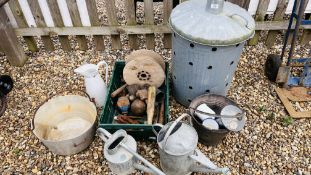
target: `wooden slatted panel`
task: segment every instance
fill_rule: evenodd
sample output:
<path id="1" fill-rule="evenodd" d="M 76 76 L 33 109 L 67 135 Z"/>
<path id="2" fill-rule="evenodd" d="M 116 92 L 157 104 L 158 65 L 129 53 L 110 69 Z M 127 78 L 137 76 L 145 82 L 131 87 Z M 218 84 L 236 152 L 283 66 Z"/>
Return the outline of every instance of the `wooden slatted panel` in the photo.
<path id="1" fill-rule="evenodd" d="M 232 3 L 240 6 L 241 7 L 245 6 L 244 5 L 245 0 L 227 0 Z"/>
<path id="2" fill-rule="evenodd" d="M 94 0 L 88 0 L 87 3 L 86 3 L 89 15 L 91 24 L 93 26 L 100 26 L 100 22 L 98 18 L 98 14 L 97 10 L 96 1 Z M 94 35 L 94 39 L 96 48 L 96 50 L 104 50 L 105 48 L 103 37 L 98 35 Z"/>
<path id="3" fill-rule="evenodd" d="M 302 35 L 301 42 L 303 44 L 308 44 L 311 40 L 311 30 L 304 30 Z M 308 2 L 308 0 L 305 0 L 304 10 L 306 9 Z M 307 14 L 306 16 L 306 20 L 311 20 L 311 16 L 309 13 L 309 17 Z"/>
<path id="4" fill-rule="evenodd" d="M 25 62 L 27 59 L 26 54 L 25 56 L 24 51 L 19 42 L 7 16 L 5 12 L 4 8 L 0 7 L 0 36 L 1 40 L 0 45 L 1 50 L 6 54 L 7 58 L 12 66 L 22 66 Z"/>
<path id="5" fill-rule="evenodd" d="M 39 5 L 38 0 L 28 0 L 29 5 L 32 12 L 34 18 L 37 25 L 37 27 L 46 27 L 46 24 Z M 54 46 L 52 41 L 50 37 L 48 36 L 41 36 L 41 38 L 44 44 L 46 50 L 51 51 L 55 50 L 54 49 Z"/>
<path id="6" fill-rule="evenodd" d="M 107 11 L 108 21 L 109 25 L 113 26 L 117 26 L 118 24 L 117 18 L 116 15 L 116 11 L 115 0 L 106 0 L 105 5 L 106 3 L 106 13 Z M 121 49 L 122 47 L 121 41 L 120 39 L 120 35 L 118 34 L 116 35 L 111 35 L 112 47 L 112 49 Z"/>
<path id="7" fill-rule="evenodd" d="M 242 6 L 244 9 L 248 10 L 249 9 L 249 5 L 251 0 L 244 0 L 244 2 Z"/>
<path id="8" fill-rule="evenodd" d="M 64 23 L 62 19 L 59 7 L 56 0 L 47 0 L 48 5 L 51 12 L 52 18 L 54 23 L 56 27 L 64 27 Z M 69 36 L 63 36 L 59 35 L 58 37 L 62 47 L 62 49 L 66 51 L 70 51 L 71 49 L 70 43 L 68 37 Z"/>
<path id="9" fill-rule="evenodd" d="M 273 21 L 282 21 L 286 10 L 286 0 L 279 0 L 278 3 L 277 8 L 274 15 Z M 279 32 L 280 31 L 269 31 L 266 41 L 266 44 L 268 48 L 270 48 L 274 45 L 276 38 L 276 37 Z"/>
<path id="10" fill-rule="evenodd" d="M 267 11 L 270 0 L 260 0 L 258 6 L 258 8 L 256 14 L 255 20 L 258 21 L 264 21 L 265 16 Z M 249 45 L 256 45 L 258 42 L 260 35 L 260 31 L 256 31 L 256 32 L 253 38 L 249 40 Z"/>
<path id="11" fill-rule="evenodd" d="M 23 28 L 27 28 L 29 27 L 27 23 L 23 13 L 20 6 L 19 2 L 16 0 L 12 0 L 8 2 L 9 4 L 9 6 L 16 20 L 18 27 Z M 25 36 L 24 39 L 30 51 L 34 52 L 38 51 L 38 48 L 35 40 L 34 37 L 29 36 Z"/>
<path id="12" fill-rule="evenodd" d="M 136 25 L 136 15 L 135 4 L 134 0 L 125 0 L 126 11 L 127 21 L 127 25 Z M 130 48 L 134 49 L 138 49 L 139 45 L 138 47 L 138 40 L 137 35 L 131 35 L 133 34 L 129 35 L 128 34 L 129 40 L 129 44 Z"/>
<path id="13" fill-rule="evenodd" d="M 83 26 L 81 21 L 77 4 L 76 0 L 66 0 L 68 7 L 71 19 L 72 19 L 73 25 L 74 26 L 78 27 L 82 27 Z M 79 46 L 81 50 L 87 50 L 87 40 L 85 36 L 81 35 L 77 35 L 76 38 Z"/>
<path id="14" fill-rule="evenodd" d="M 168 23 L 168 21 L 172 10 L 172 6 L 173 6 L 172 0 L 163 0 L 163 22 L 166 26 Z M 164 48 L 171 48 L 172 46 L 172 34 L 170 34 L 166 33 L 165 35 L 164 33 L 164 41 L 163 39 L 164 44 Z"/>
<path id="15" fill-rule="evenodd" d="M 154 25 L 154 21 L 153 4 L 153 0 L 144 0 L 144 6 L 145 20 L 145 24 L 148 25 Z M 155 45 L 155 38 L 154 34 L 146 34 L 146 45 L 147 49 L 154 49 Z"/>

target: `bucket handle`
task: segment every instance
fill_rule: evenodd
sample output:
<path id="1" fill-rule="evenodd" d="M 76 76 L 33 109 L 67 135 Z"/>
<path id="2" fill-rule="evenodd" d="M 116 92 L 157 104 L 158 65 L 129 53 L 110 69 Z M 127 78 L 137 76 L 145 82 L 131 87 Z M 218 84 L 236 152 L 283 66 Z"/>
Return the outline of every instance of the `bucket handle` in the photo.
<path id="1" fill-rule="evenodd" d="M 169 128 L 165 135 L 163 141 L 164 139 L 164 143 L 163 148 L 165 150 L 167 139 L 168 141 L 168 138 L 175 127 L 183 118 L 188 117 L 189 120 L 190 116 L 190 115 L 186 113 L 183 113 L 182 115 L 175 120 Z"/>
<path id="2" fill-rule="evenodd" d="M 72 89 L 70 90 L 65 90 L 61 92 L 55 93 L 57 94 L 52 95 L 44 100 L 44 101 L 40 103 L 40 104 L 35 110 L 34 114 L 36 114 L 39 109 L 43 104 L 47 102 L 51 99 L 56 96 L 64 93 L 65 92 L 73 93 L 75 91 L 83 93 L 90 101 L 90 102 L 94 103 L 95 106 L 95 102 L 94 99 L 91 98 L 85 91 L 76 89 Z M 30 130 L 34 131 L 33 130 L 35 129 L 34 122 L 34 116 L 30 121 Z"/>
<path id="3" fill-rule="evenodd" d="M 226 168 L 219 168 L 203 154 L 199 149 L 195 149 L 195 151 L 193 155 L 189 155 L 191 156 L 189 157 L 197 163 L 192 164 L 191 169 L 192 172 L 198 172 L 211 173 L 215 173 L 228 174 L 229 173 L 229 169 L 225 167 Z M 198 163 L 200 164 L 197 164 Z"/>
<path id="4" fill-rule="evenodd" d="M 106 63 L 103 59 L 103 61 L 100 61 L 97 65 L 97 69 L 98 71 L 99 67 L 105 65 L 105 83 L 107 86 L 108 80 L 108 66 L 107 61 Z"/>

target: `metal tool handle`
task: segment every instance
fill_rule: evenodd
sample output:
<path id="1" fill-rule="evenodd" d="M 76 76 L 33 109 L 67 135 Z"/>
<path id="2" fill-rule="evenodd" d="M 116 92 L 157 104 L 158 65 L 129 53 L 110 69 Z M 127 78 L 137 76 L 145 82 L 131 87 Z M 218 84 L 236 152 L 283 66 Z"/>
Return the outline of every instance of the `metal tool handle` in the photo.
<path id="1" fill-rule="evenodd" d="M 226 174 L 230 171 L 229 170 L 228 168 L 219 168 L 204 155 L 199 149 L 195 149 L 195 154 L 190 156 L 191 160 L 192 158 L 196 163 L 193 164 L 191 168 L 191 171 L 196 172 L 213 173 L 219 173 Z M 198 163 L 200 164 L 197 164 Z"/>
<path id="2" fill-rule="evenodd" d="M 56 96 L 65 93 L 63 92 L 67 92 L 72 93 L 76 91 L 76 92 L 80 92 L 84 94 L 90 101 L 90 102 L 94 103 L 95 107 L 96 105 L 93 99 L 91 99 L 91 98 L 85 91 L 76 89 L 72 89 L 70 90 L 66 90 L 61 92 L 55 93 L 57 94 L 51 95 L 51 96 L 47 98 L 42 102 L 40 104 L 36 109 L 34 113 L 35 115 L 39 109 L 43 104 L 47 102 L 51 99 Z M 30 130 L 34 130 L 35 129 L 34 122 L 34 117 L 33 117 L 30 122 Z"/>
<path id="3" fill-rule="evenodd" d="M 167 139 L 168 141 L 168 138 L 175 127 L 183 118 L 188 117 L 189 119 L 190 115 L 185 113 L 183 114 L 175 120 L 169 128 L 165 135 L 163 140 L 164 140 L 163 150 L 165 150 Z"/>
<path id="4" fill-rule="evenodd" d="M 100 61 L 97 65 L 97 69 L 99 69 L 99 67 L 105 65 L 105 82 L 107 86 L 108 80 L 108 64 L 103 60 L 104 61 Z"/>
<path id="5" fill-rule="evenodd" d="M 217 117 L 222 118 L 237 118 L 238 120 L 242 120 L 245 115 L 245 111 L 241 110 L 242 112 L 243 113 L 238 113 L 238 114 L 231 116 L 232 115 L 228 116 L 230 115 L 220 115 L 207 113 L 200 110 L 194 109 L 196 108 L 189 107 L 189 109 L 193 110 L 198 113 L 211 116 L 212 117 L 219 118 Z"/>

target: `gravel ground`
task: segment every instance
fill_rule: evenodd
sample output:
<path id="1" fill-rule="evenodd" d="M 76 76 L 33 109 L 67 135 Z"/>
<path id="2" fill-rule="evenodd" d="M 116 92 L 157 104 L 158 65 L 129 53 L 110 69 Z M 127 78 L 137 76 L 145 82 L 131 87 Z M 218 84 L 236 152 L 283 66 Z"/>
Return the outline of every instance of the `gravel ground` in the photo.
<path id="1" fill-rule="evenodd" d="M 8 109 L 0 119 L 0 154 L 1 158 L 0 165 L 0 174 L 110 174 L 107 164 L 102 154 L 103 143 L 97 137 L 87 150 L 72 156 L 59 156 L 52 153 L 36 138 L 29 128 L 30 122 L 34 115 L 35 109 L 48 97 L 65 89 L 83 89 L 83 78 L 74 74 L 73 69 L 86 62 L 95 63 L 101 60 L 107 60 L 110 72 L 116 60 L 122 60 L 130 51 L 127 45 L 127 40 L 125 36 L 122 41 L 124 45 L 123 49 L 114 51 L 109 49 L 109 37 L 106 42 L 108 49 L 102 52 L 95 52 L 91 44 L 88 51 L 79 51 L 74 40 L 72 43 L 75 50 L 71 52 L 65 52 L 59 49 L 59 42 L 56 50 L 52 52 L 47 52 L 42 49 L 36 53 L 26 52 L 29 58 L 25 66 L 20 68 L 10 66 L 4 56 L 0 54 L 0 74 L 10 74 L 15 81 L 15 89 L 9 94 Z M 261 40 L 256 46 L 246 46 L 244 50 L 228 96 L 238 103 L 247 113 L 247 122 L 245 127 L 241 132 L 230 133 L 222 143 L 214 147 L 209 147 L 199 144 L 200 150 L 219 166 L 228 166 L 233 174 L 291 174 L 298 173 L 311 174 L 311 120 L 305 119 L 296 120 L 289 122 L 287 113 L 275 92 L 275 84 L 271 84 L 264 76 L 263 67 L 266 58 L 269 53 L 280 53 L 282 45 L 276 45 L 271 49 L 267 49 Z M 138 142 L 139 153 L 159 167 L 159 157 L 156 142 Z M 170 101 L 170 112 L 172 119 L 188 110 L 180 105 L 171 96 Z M 163 49 L 163 44 L 159 40 L 162 36 L 158 36 L 156 51 L 170 61 L 171 50 Z M 310 56 L 310 44 L 297 47 L 300 56 Z M 117 1 L 118 9 L 118 19 L 123 25 L 125 20 L 123 8 L 123 4 Z M 101 20 L 106 24 L 107 21 L 102 0 L 98 5 Z M 161 22 L 161 3 L 155 9 L 157 22 Z M 143 20 L 141 3 L 139 4 L 138 19 Z M 310 104 L 303 104 L 308 108 L 310 108 Z M 263 39 L 267 32 L 262 32 Z"/>

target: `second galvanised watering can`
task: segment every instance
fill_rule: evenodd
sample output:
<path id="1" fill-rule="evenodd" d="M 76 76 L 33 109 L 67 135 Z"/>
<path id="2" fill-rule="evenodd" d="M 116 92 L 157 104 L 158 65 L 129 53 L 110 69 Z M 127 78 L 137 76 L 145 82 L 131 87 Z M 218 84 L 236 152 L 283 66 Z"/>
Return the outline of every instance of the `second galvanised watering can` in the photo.
<path id="1" fill-rule="evenodd" d="M 170 175 L 184 175 L 188 174 L 192 172 L 215 173 L 219 173 L 226 174 L 229 172 L 229 168 L 219 168 L 204 155 L 200 150 L 196 148 L 198 141 L 198 135 L 194 128 L 186 123 L 180 122 L 184 117 L 189 116 L 188 114 L 182 114 L 178 119 L 163 126 L 158 124 L 154 125 L 154 132 L 156 132 L 155 129 L 156 126 L 160 126 L 161 130 L 157 134 L 157 141 L 159 148 L 160 157 L 160 161 L 161 167 L 165 174 Z"/>
<path id="2" fill-rule="evenodd" d="M 98 128 L 97 133 L 101 139 L 105 142 L 104 149 L 104 155 L 108 162 L 109 167 L 113 173 L 119 175 L 123 175 L 132 174 L 136 168 L 137 169 L 151 174 L 158 175 L 166 175 L 162 171 L 157 168 L 137 153 L 137 146 L 136 142 L 132 136 L 127 135 L 126 131 L 121 129 L 116 131 L 112 136 L 108 131 L 102 128 Z M 139 159 L 144 165 L 138 163 Z"/>
<path id="3" fill-rule="evenodd" d="M 75 73 L 82 75 L 85 79 L 85 83 L 86 91 L 91 98 L 94 99 L 97 107 L 101 107 L 105 104 L 106 100 L 107 87 L 108 77 L 108 64 L 104 61 L 100 61 L 97 65 L 93 64 L 86 64 L 82 65 L 74 70 Z M 103 65 L 105 65 L 105 81 L 103 80 L 98 71 L 99 67 Z"/>

